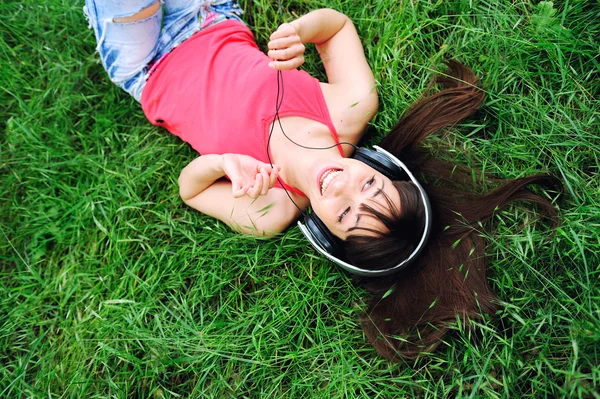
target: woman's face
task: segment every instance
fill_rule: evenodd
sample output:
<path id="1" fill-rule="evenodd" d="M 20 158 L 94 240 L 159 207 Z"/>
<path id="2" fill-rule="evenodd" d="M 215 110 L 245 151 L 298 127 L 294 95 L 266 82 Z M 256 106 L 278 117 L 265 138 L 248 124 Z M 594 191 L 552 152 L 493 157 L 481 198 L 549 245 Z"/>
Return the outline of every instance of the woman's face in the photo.
<path id="1" fill-rule="evenodd" d="M 380 221 L 369 214 L 361 211 L 360 206 L 364 204 L 390 215 L 389 206 L 386 195 L 396 207 L 399 207 L 399 195 L 391 180 L 364 163 L 351 158 L 342 158 L 320 166 L 316 173 L 316 179 L 314 187 L 310 194 L 311 206 L 314 211 L 334 235 L 345 240 L 350 234 L 348 230 L 355 227 L 372 229 L 383 232 L 385 228 Z"/>

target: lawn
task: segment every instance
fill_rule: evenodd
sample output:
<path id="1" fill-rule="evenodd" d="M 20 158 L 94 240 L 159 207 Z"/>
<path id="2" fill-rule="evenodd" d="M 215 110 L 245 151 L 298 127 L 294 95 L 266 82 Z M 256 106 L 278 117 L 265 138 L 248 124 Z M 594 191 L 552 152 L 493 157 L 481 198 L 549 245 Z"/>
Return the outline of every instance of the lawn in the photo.
<path id="1" fill-rule="evenodd" d="M 191 148 L 167 132 L 149 124 L 136 101 L 109 82 L 95 52 L 94 36 L 81 11 L 82 1 L 0 1 L 0 398 L 445 398 L 600 398 L 600 4 L 597 0 L 548 2 L 469 0 L 282 1 L 283 17 L 279 17 L 277 1 L 244 1 L 245 18 L 261 44 L 279 24 L 311 9 L 328 6 L 346 13 L 356 25 L 379 87 L 380 111 L 373 123 L 379 131 L 365 142 L 374 145 L 423 91 L 446 57 L 454 57 L 474 69 L 488 95 L 476 116 L 425 143 L 442 157 L 507 178 L 550 172 L 564 183 L 564 193 L 556 200 L 562 224 L 555 230 L 527 204 L 516 204 L 497 214 L 482 232 L 488 238 L 489 282 L 501 300 L 498 314 L 468 331 L 458 321 L 437 351 L 416 361 L 391 363 L 379 357 L 364 338 L 358 320 L 365 308 L 366 292 L 353 284 L 353 278 L 315 254 L 295 227 L 276 239 L 258 239 L 234 234 L 228 227 L 187 207 L 179 198 L 177 180 L 180 170 L 197 155 Z M 311 46 L 304 68 L 321 79 L 325 76 Z"/>

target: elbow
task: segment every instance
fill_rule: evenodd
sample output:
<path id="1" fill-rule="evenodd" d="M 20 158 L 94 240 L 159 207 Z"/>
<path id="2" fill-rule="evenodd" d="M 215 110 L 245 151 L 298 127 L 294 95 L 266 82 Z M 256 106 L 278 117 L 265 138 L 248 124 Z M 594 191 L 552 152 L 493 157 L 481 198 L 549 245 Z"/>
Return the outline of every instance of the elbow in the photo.
<path id="1" fill-rule="evenodd" d="M 179 193 L 180 198 L 187 204 L 190 199 L 194 196 L 192 192 L 189 189 L 189 185 L 185 176 L 185 171 L 186 170 L 182 171 L 178 179 Z"/>
<path id="2" fill-rule="evenodd" d="M 295 207 L 292 209 L 285 206 L 279 208 L 279 212 L 277 214 L 260 224 L 260 228 L 252 232 L 253 235 L 269 238 L 276 237 L 287 230 L 298 218 L 300 214 Z"/>
<path id="3" fill-rule="evenodd" d="M 374 82 L 373 85 L 369 90 L 365 96 L 365 106 L 364 119 L 366 119 L 361 122 L 370 122 L 374 117 L 377 113 L 379 108 L 379 100 L 378 95 L 375 84 Z"/>
<path id="4" fill-rule="evenodd" d="M 183 172 L 179 175 L 178 179 L 179 195 L 181 199 L 185 202 L 186 200 L 186 192 L 184 189 L 184 183 Z"/>
<path id="5" fill-rule="evenodd" d="M 369 102 L 370 108 L 369 110 L 372 115 L 374 115 L 378 112 L 379 104 L 379 99 L 376 84 L 374 83 L 369 93 Z"/>
<path id="6" fill-rule="evenodd" d="M 334 11 L 337 13 L 337 18 L 339 18 L 339 27 L 338 32 L 342 30 L 347 27 L 351 29 L 356 30 L 356 29 L 352 20 L 346 15 L 338 11 Z"/>
<path id="7" fill-rule="evenodd" d="M 275 238 L 284 231 L 289 226 L 282 223 L 270 223 L 266 224 L 258 222 L 254 222 L 249 226 L 242 226 L 238 224 L 231 220 L 227 220 L 226 222 L 235 232 L 251 236 L 262 238 Z"/>

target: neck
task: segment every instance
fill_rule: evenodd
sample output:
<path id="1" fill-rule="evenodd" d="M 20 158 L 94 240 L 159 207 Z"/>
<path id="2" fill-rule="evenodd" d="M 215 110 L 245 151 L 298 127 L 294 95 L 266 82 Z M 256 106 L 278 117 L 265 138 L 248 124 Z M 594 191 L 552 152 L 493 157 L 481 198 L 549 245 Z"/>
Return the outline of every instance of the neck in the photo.
<path id="1" fill-rule="evenodd" d="M 310 197 L 316 183 L 318 169 L 321 164 L 325 165 L 329 162 L 333 162 L 338 159 L 342 158 L 337 147 L 324 150 L 305 149 L 294 145 L 295 148 L 286 153 L 285 157 L 280 157 L 278 164 L 282 170 L 282 176 L 286 183 L 298 189 Z"/>
<path id="2" fill-rule="evenodd" d="M 329 129 L 325 125 L 299 117 L 285 117 L 281 121 L 287 135 L 284 135 L 278 123 L 275 124 L 269 145 L 272 162 L 281 167 L 281 177 L 288 184 L 300 190 L 308 196 L 314 187 L 316 177 L 315 165 L 324 164 L 342 158 Z M 312 147 L 314 148 L 305 148 L 301 146 Z"/>

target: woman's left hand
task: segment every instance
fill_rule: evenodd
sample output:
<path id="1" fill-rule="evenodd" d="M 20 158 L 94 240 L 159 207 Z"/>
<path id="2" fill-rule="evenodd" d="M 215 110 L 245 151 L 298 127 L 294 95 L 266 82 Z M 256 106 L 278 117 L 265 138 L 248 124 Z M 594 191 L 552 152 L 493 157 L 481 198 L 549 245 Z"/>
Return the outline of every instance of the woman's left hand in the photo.
<path id="1" fill-rule="evenodd" d="M 289 23 L 284 23 L 271 35 L 268 45 L 269 50 L 267 54 L 270 58 L 274 60 L 269 63 L 269 67 L 278 70 L 292 70 L 297 68 L 304 63 L 304 55 L 305 47 L 293 25 Z"/>

